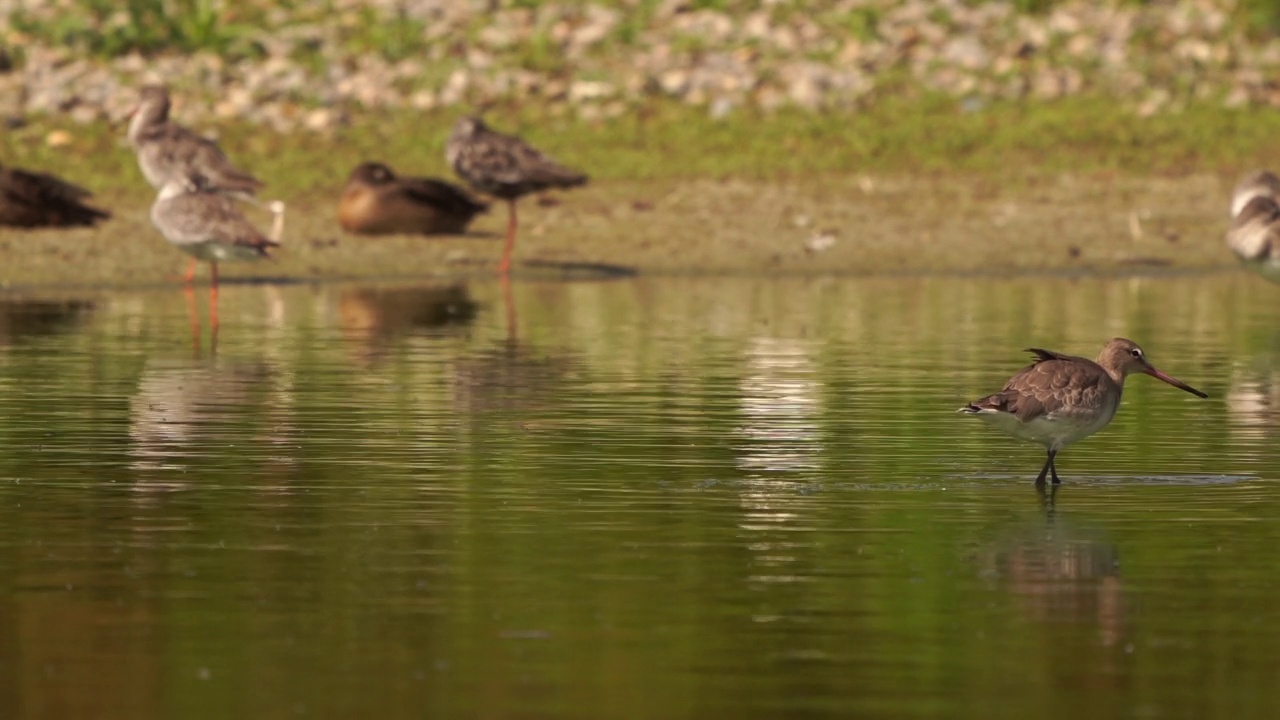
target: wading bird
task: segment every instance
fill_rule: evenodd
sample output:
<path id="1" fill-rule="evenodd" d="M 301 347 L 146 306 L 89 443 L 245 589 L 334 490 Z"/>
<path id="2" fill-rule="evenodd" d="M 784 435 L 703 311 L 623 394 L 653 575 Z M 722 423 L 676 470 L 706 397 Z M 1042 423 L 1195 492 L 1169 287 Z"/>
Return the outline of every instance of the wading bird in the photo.
<path id="1" fill-rule="evenodd" d="M 1054 463 L 1056 454 L 1063 448 L 1095 433 L 1109 424 L 1120 405 L 1125 377 L 1135 373 L 1147 374 L 1201 398 L 1207 395 L 1154 368 L 1136 342 L 1123 338 L 1114 338 L 1103 348 L 1096 361 L 1037 348 L 1027 350 L 1036 358 L 1033 363 L 1012 377 L 999 392 L 974 401 L 959 409 L 960 413 L 975 415 L 1016 438 L 1038 443 L 1046 449 L 1047 459 L 1036 480 L 1037 487 L 1043 487 L 1048 474 L 1055 485 L 1060 482 Z"/>
<path id="2" fill-rule="evenodd" d="M 138 104 L 130 114 L 128 138 L 135 150 L 140 168 L 149 183 L 157 189 L 163 189 L 170 180 L 186 178 L 202 190 L 238 195 L 244 197 L 252 196 L 263 184 L 258 179 L 234 166 L 215 142 L 169 120 L 170 98 L 167 88 L 160 85 L 148 85 L 140 88 Z"/>
<path id="3" fill-rule="evenodd" d="M 177 178 L 166 183 L 151 208 L 151 222 L 170 243 L 192 256 L 193 260 L 185 279 L 189 284 L 193 278 L 197 261 L 209 261 L 211 270 L 211 323 L 217 323 L 218 263 L 223 261 L 256 260 L 269 256 L 269 251 L 279 245 L 283 227 L 284 205 L 277 201 L 267 205 L 274 216 L 271 237 L 265 236 L 241 214 L 235 200 L 225 195 L 198 188 L 188 180 Z"/>
<path id="4" fill-rule="evenodd" d="M 587 175 L 559 164 L 517 137 L 492 131 L 477 117 L 463 117 L 456 123 L 446 145 L 446 159 L 457 174 L 477 189 L 506 201 L 508 206 L 508 226 L 499 272 L 505 276 L 509 271 L 517 227 L 516 200 L 523 195 L 552 188 L 568 188 L 584 184 L 589 180 Z"/>

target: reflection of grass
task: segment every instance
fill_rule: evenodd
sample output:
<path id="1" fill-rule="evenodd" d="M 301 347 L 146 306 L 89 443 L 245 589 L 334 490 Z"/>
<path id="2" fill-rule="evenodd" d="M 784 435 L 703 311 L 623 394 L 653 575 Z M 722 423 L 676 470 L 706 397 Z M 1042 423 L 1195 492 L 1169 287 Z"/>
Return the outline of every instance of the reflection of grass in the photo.
<path id="1" fill-rule="evenodd" d="M 857 113 L 809 114 L 789 111 L 771 115 L 743 112 L 718 121 L 709 119 L 703 110 L 657 101 L 647 108 L 642 121 L 632 114 L 616 120 L 586 123 L 527 109 L 496 105 L 486 113 L 496 128 L 521 134 L 564 162 L 586 168 L 597 178 L 655 178 L 701 176 L 770 178 L 809 173 L 958 171 L 1013 178 L 1012 169 L 1089 172 L 1101 170 L 1135 174 L 1222 170 L 1232 174 L 1265 158 L 1280 156 L 1276 117 L 1269 111 L 1192 105 L 1183 112 L 1142 119 L 1106 100 L 1083 98 L 1047 104 L 1000 104 L 965 114 L 950 99 L 928 98 L 913 100 L 887 98 Z M 224 148 L 285 192 L 307 191 L 330 185 L 360 159 L 395 158 L 397 166 L 420 172 L 447 174 L 441 150 L 452 123 L 463 109 L 450 109 L 425 115 L 414 112 L 356 114 L 353 126 L 324 141 L 307 132 L 284 136 L 232 123 L 218 127 Z M 121 172 L 132 172 L 133 158 L 117 144 L 120 129 L 69 127 L 76 139 L 70 149 L 48 149 L 41 140 L 50 127 L 35 125 L 6 134 L 0 142 L 0 154 L 12 163 L 65 172 L 73 166 L 80 181 L 110 187 Z"/>

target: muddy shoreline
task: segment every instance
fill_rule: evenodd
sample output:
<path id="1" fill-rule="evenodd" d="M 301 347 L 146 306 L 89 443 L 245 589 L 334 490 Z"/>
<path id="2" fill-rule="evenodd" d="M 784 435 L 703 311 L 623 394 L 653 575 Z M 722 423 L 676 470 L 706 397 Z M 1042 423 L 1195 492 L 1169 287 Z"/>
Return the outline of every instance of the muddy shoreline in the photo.
<path id="1" fill-rule="evenodd" d="M 1057 175 L 1010 183 L 963 176 L 919 178 L 854 175 L 779 182 L 738 180 L 603 181 L 576 191 L 523 201 L 515 270 L 516 278 L 603 277 L 630 274 L 839 274 L 1085 272 L 1181 271 L 1231 268 L 1236 262 L 1223 243 L 1229 187 L 1213 174 L 1151 179 Z M 475 222 L 467 236 L 355 236 L 336 226 L 336 195 L 289 198 L 283 246 L 272 262 L 222 264 L 223 277 L 303 281 L 362 278 L 463 277 L 490 275 L 499 256 L 506 211 L 499 204 Z M 115 217 L 96 229 L 23 231 L 7 229 L 0 236 L 0 289 L 18 290 L 54 286 L 141 286 L 174 282 L 187 257 L 166 243 L 148 220 L 150 197 L 140 193 L 111 199 Z M 247 208 L 263 228 L 266 214 Z"/>

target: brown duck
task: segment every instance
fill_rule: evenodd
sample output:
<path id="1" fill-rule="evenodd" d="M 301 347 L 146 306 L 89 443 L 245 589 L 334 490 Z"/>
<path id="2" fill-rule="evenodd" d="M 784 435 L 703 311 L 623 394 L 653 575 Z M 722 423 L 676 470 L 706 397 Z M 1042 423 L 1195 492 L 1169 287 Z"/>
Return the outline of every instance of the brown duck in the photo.
<path id="1" fill-rule="evenodd" d="M 110 213 L 86 204 L 84 200 L 92 195 L 89 191 L 48 174 L 29 171 L 8 167 L 0 167 L 0 224 L 25 228 L 48 227 L 91 226 L 110 217 Z"/>
<path id="2" fill-rule="evenodd" d="M 338 213 L 339 222 L 346 231 L 362 234 L 408 233 L 413 234 L 461 234 L 473 219 L 488 208 L 487 204 L 477 200 L 460 187 L 435 178 L 399 177 L 386 164 L 367 162 L 356 167 L 349 177 L 341 197 Z"/>
<path id="3" fill-rule="evenodd" d="M 498 272 L 508 274 L 514 245 L 517 225 L 516 200 L 523 195 L 552 188 L 568 188 L 585 184 L 589 180 L 586 174 L 563 166 L 518 138 L 491 130 L 478 117 L 464 117 L 457 122 L 446 144 L 446 159 L 457 174 L 478 190 L 507 201 L 509 213 L 506 240 Z"/>

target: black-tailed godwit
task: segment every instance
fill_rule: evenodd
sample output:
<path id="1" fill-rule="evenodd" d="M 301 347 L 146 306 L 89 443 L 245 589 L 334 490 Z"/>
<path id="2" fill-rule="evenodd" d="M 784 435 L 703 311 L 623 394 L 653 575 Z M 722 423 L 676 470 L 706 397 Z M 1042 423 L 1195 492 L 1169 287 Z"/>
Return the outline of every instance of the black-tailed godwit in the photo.
<path id="1" fill-rule="evenodd" d="M 1207 395 L 1160 371 L 1151 365 L 1142 349 L 1133 341 L 1123 338 L 1114 338 L 1103 348 L 1096 361 L 1037 348 L 1028 349 L 1035 358 L 1033 363 L 1012 377 L 1000 392 L 976 400 L 961 408 L 958 412 L 977 416 L 1016 438 L 1038 443 L 1046 449 L 1047 459 L 1036 480 L 1037 487 L 1044 487 L 1047 474 L 1055 485 L 1060 482 L 1054 462 L 1056 454 L 1062 449 L 1099 431 L 1110 423 L 1120 405 L 1125 377 L 1135 373 L 1147 374 L 1201 398 Z"/>

